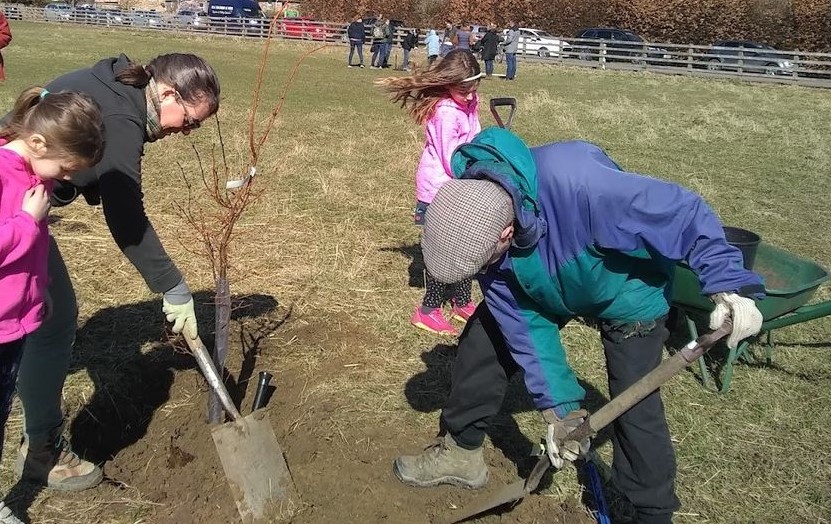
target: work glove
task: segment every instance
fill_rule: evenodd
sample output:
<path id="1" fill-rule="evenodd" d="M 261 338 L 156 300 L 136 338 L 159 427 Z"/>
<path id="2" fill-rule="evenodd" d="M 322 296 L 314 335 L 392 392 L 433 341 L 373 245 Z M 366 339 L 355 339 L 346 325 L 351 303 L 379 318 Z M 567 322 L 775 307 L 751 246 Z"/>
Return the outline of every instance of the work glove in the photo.
<path id="1" fill-rule="evenodd" d="M 731 292 L 721 292 L 709 297 L 715 304 L 715 308 L 711 314 L 709 324 L 711 329 L 719 329 L 728 317 L 732 319 L 732 331 L 727 340 L 728 348 L 735 349 L 742 340 L 759 332 L 764 319 L 754 300 Z"/>
<path id="2" fill-rule="evenodd" d="M 560 470 L 566 460 L 572 462 L 587 454 L 591 445 L 588 437 L 579 442 L 574 440 L 569 440 L 568 435 L 583 423 L 588 414 L 586 410 L 576 410 L 569 413 L 561 420 L 552 409 L 547 409 L 542 412 L 543 418 L 547 424 L 546 437 L 546 451 L 553 467 Z"/>
<path id="3" fill-rule="evenodd" d="M 172 330 L 175 334 L 182 333 L 190 340 L 195 340 L 198 336 L 197 320 L 195 314 L 193 296 L 183 278 L 176 286 L 164 293 L 162 310 L 166 317 L 167 321 L 173 323 Z"/>

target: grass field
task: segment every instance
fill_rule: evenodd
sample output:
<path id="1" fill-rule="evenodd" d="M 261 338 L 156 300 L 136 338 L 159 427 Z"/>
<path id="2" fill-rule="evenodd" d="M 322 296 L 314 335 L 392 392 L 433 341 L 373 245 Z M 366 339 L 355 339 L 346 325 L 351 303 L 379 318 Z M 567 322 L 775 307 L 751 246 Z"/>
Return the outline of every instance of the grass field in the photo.
<path id="1" fill-rule="evenodd" d="M 438 340 L 409 326 L 409 317 L 422 292 L 407 275 L 419 233 L 409 219 L 414 200 L 413 175 L 423 138 L 421 130 L 371 85 L 381 71 L 347 69 L 344 47 L 319 51 L 303 64 L 259 167 L 263 197 L 243 220 L 235 248 L 234 292 L 274 295 L 282 305 L 293 304 L 296 317 L 324 330 L 338 319 L 348 319 L 368 335 L 334 350 L 370 364 L 350 374 L 317 374 L 330 354 L 310 350 L 302 356 L 309 370 L 309 396 L 346 400 L 353 408 L 340 415 L 372 426 L 391 425 L 430 438 L 438 413 L 413 410 L 404 394 L 405 383 L 424 369 L 423 356 Z M 825 202 L 831 188 L 830 97 L 821 90 L 520 64 L 516 82 L 482 81 L 482 97 L 515 96 L 519 107 L 514 128 L 529 144 L 581 138 L 602 145 L 623 168 L 678 182 L 704 195 L 725 223 L 754 230 L 771 243 L 831 267 L 831 211 Z M 831 321 L 824 318 L 777 331 L 773 367 L 738 365 L 732 391 L 722 396 L 704 390 L 691 372 L 677 378 L 663 390 L 678 457 L 678 490 L 683 506 L 676 522 L 750 522 L 825 523 L 831 520 Z M 220 115 L 231 161 L 245 165 L 245 124 L 261 50 L 259 42 L 225 39 L 177 38 L 145 33 L 113 32 L 12 22 L 14 41 L 4 53 L 8 80 L 0 86 L 0 104 L 7 109 L 20 89 L 122 51 L 138 62 L 172 50 L 194 52 L 206 57 L 219 71 L 223 94 Z M 64 222 L 84 224 L 83 233 L 58 235 L 79 295 L 82 322 L 103 308 L 155 299 L 109 237 L 99 210 L 78 204 L 57 211 Z M 174 137 L 146 147 L 144 175 L 145 204 L 155 226 L 194 290 L 213 287 L 209 266 L 189 254 L 196 242 L 173 208 L 183 189 L 177 161 L 191 178 L 196 164 L 191 144 L 208 153 L 216 135 L 211 125 L 189 137 Z M 605 370 L 598 338 L 590 328 L 574 322 L 563 331 L 571 362 L 581 378 L 605 396 Z M 275 42 L 267 71 L 265 107 L 274 104 L 291 64 L 307 47 Z M 94 385 L 81 372 L 70 377 L 64 396 L 71 415 L 79 412 Z M 21 428 L 17 409 L 7 431 L 2 486 L 10 484 L 13 443 Z M 533 441 L 542 431 L 537 414 L 523 411 L 513 416 Z M 63 522 L 50 504 L 40 504 L 30 514 L 37 522 Z M 563 497 L 576 491 L 567 472 L 548 495 Z M 831 299 L 831 292 L 822 288 L 816 298 Z M 482 125 L 494 124 L 483 108 Z M 600 451 L 608 458 L 608 443 Z"/>

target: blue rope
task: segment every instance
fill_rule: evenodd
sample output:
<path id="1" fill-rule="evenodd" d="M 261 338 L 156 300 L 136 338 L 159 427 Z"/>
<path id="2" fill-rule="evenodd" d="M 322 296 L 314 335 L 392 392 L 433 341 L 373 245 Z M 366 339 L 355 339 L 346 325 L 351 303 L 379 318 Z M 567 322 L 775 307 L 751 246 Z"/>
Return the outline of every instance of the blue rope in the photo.
<path id="1" fill-rule="evenodd" d="M 597 519 L 598 524 L 611 524 L 607 503 L 603 491 L 599 474 L 596 465 L 590 460 L 584 460 L 584 466 L 585 472 L 589 479 L 589 483 L 596 506 L 596 510 L 595 514 Z"/>

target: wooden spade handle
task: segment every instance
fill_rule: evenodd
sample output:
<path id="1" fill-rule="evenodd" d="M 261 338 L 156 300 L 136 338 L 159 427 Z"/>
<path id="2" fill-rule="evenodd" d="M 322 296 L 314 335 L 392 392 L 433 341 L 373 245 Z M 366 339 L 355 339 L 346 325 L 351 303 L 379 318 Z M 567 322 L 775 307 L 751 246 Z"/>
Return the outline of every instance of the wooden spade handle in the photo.
<path id="1" fill-rule="evenodd" d="M 597 433 L 658 388 L 679 371 L 687 366 L 709 350 L 714 344 L 732 332 L 732 322 L 728 320 L 721 327 L 714 331 L 700 336 L 671 357 L 664 360 L 661 364 L 594 413 L 572 432 L 568 436 L 569 440 L 580 441 L 587 437 L 593 437 Z"/>
<path id="2" fill-rule="evenodd" d="M 213 362 L 200 338 L 193 340 L 184 335 L 186 342 L 195 358 L 200 369 L 211 387 L 216 393 L 226 412 L 230 414 L 235 421 L 243 418 L 232 401 L 228 392 L 214 366 Z"/>

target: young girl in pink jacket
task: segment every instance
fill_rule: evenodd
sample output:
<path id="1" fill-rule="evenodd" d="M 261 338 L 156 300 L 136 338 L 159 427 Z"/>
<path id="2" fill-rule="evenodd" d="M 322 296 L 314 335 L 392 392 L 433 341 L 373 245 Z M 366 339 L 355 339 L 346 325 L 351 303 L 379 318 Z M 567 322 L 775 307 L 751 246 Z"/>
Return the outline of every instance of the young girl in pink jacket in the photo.
<path id="1" fill-rule="evenodd" d="M 102 116 L 96 103 L 85 95 L 74 93 L 50 93 L 36 87 L 24 91 L 18 98 L 5 127 L 0 127 L 0 290 L 0 421 L 0 442 L 4 441 L 4 429 L 11 407 L 25 336 L 37 329 L 48 312 L 48 299 L 45 295 L 47 284 L 47 262 L 49 246 L 47 219 L 52 181 L 56 179 L 69 179 L 74 172 L 96 164 L 102 156 L 104 141 Z M 0 500 L 0 522 L 20 522 Z"/>
<path id="2" fill-rule="evenodd" d="M 401 104 L 417 122 L 424 125 L 426 137 L 425 146 L 416 173 L 416 192 L 417 204 L 413 215 L 417 226 L 424 226 L 424 213 L 441 185 L 452 178 L 450 160 L 452 153 L 459 145 L 469 142 L 481 129 L 478 114 L 479 99 L 476 91 L 481 76 L 479 64 L 474 55 L 467 49 L 455 49 L 425 71 L 420 71 L 411 76 L 380 79 L 377 83 L 391 93 L 392 100 Z M 438 282 L 426 273 L 426 292 L 421 305 L 416 308 L 411 321 L 413 325 L 435 333 L 457 335 L 458 331 L 443 314 L 442 307 L 447 286 Z M 451 316 L 465 323 L 476 308 L 471 299 L 471 280 L 467 279 L 453 285 Z"/>

